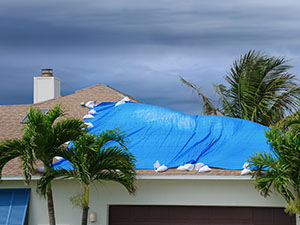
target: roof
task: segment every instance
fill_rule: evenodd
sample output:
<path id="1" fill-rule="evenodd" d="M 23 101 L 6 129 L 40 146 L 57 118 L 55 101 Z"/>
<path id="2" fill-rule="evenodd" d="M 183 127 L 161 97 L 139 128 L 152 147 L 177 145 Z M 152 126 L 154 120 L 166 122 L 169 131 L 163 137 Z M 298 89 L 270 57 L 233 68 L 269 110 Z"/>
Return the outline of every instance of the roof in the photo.
<path id="1" fill-rule="evenodd" d="M 81 106 L 80 102 L 95 101 L 98 103 L 105 101 L 111 102 L 120 100 L 127 96 L 133 101 L 138 102 L 138 100 L 119 91 L 108 86 L 102 84 L 98 84 L 93 86 L 79 90 L 70 95 L 64 96 L 49 100 L 39 103 L 34 104 L 18 105 L 4 105 L 0 106 L 0 122 L 1 126 L 0 133 L 0 141 L 13 138 L 18 138 L 22 136 L 22 129 L 25 125 L 20 122 L 26 116 L 29 111 L 30 106 L 39 108 L 50 109 L 61 103 L 62 107 L 66 112 L 68 117 L 72 117 L 80 119 L 88 112 L 88 108 Z M 2 172 L 2 176 L 22 176 L 22 169 L 20 168 L 20 164 L 19 159 L 14 159 L 7 164 L 4 168 Z"/>
<path id="2" fill-rule="evenodd" d="M 0 141 L 11 138 L 21 137 L 22 133 L 22 129 L 24 125 L 20 123 L 22 119 L 26 116 L 29 111 L 30 106 L 46 109 L 50 109 L 61 103 L 63 108 L 66 112 L 68 117 L 72 117 L 82 119 L 83 116 L 88 112 L 88 108 L 82 107 L 80 103 L 90 101 L 95 101 L 99 103 L 103 101 L 109 102 L 118 101 L 127 96 L 132 100 L 136 102 L 140 102 L 139 101 L 127 95 L 108 86 L 101 84 L 97 84 L 97 85 L 87 88 L 79 90 L 72 94 L 45 101 L 40 103 L 35 104 L 17 105 L 6 105 L 0 106 L 0 122 L 1 126 L 0 135 Z"/>
<path id="3" fill-rule="evenodd" d="M 210 168 L 212 169 L 210 172 L 200 173 L 195 170 L 191 171 L 179 171 L 175 168 L 171 168 L 164 172 L 160 173 L 156 173 L 155 170 L 137 170 L 137 175 L 193 175 L 197 176 L 198 175 L 200 176 L 209 175 L 236 176 L 241 175 L 241 170 L 230 170 L 214 168 Z"/>
<path id="4" fill-rule="evenodd" d="M 159 173 L 155 172 L 155 170 L 146 169 L 136 170 L 136 174 L 139 175 L 152 175 L 156 176 L 167 175 L 173 176 L 171 175 L 191 175 L 196 177 L 199 176 L 238 176 L 243 177 L 241 174 L 241 170 L 230 170 L 214 168 L 210 168 L 213 169 L 209 172 L 202 173 L 198 173 L 196 170 L 190 171 L 179 171 L 175 168 L 171 168 L 164 172 Z M 2 174 L 3 177 L 19 177 L 23 175 L 22 169 L 20 167 L 20 163 L 19 159 L 15 159 L 11 161 L 5 166 L 5 167 Z M 39 175 L 38 171 L 36 173 L 32 175 Z"/>
<path id="5" fill-rule="evenodd" d="M 88 112 L 88 108 L 81 106 L 80 102 L 95 101 L 99 103 L 104 101 L 109 102 L 118 101 L 127 96 L 133 101 L 140 102 L 136 99 L 106 85 L 98 84 L 97 85 L 79 90 L 72 94 L 45 101 L 37 104 L 32 104 L 33 107 L 44 108 L 50 109 L 60 103 L 67 113 L 67 116 L 81 119 Z M 0 106 L 0 122 L 1 126 L 0 135 L 0 141 L 11 138 L 16 138 L 21 137 L 24 124 L 20 123 L 29 111 L 31 104 L 25 105 L 8 105 Z M 22 169 L 20 167 L 20 159 L 13 159 L 4 168 L 2 172 L 2 177 L 17 177 L 23 175 Z M 234 170 L 214 169 L 213 167 L 211 172 L 205 173 L 205 175 L 240 175 L 240 170 Z M 174 169 L 170 169 L 162 174 L 167 175 L 204 175 L 195 171 L 189 172 L 184 172 Z M 158 174 L 153 170 L 137 170 L 137 175 L 153 175 Z"/>

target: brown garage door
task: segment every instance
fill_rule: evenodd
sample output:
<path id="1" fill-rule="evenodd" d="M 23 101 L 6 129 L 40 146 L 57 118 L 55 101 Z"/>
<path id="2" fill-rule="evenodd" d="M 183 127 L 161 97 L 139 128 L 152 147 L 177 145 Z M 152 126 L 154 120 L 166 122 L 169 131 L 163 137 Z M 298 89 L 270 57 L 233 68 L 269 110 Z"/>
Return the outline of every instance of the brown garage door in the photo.
<path id="1" fill-rule="evenodd" d="M 290 216 L 283 211 L 283 208 L 271 208 L 249 207 L 212 207 L 180 206 L 135 206 L 113 205 L 109 207 L 109 225 L 295 225 L 296 223 L 295 216 Z"/>

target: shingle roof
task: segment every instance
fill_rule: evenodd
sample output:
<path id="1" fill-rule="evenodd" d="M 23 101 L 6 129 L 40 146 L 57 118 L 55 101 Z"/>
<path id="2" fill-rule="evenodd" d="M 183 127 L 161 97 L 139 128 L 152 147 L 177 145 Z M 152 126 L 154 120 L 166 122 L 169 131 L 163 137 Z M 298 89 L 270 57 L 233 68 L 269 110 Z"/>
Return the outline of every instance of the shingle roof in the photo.
<path id="1" fill-rule="evenodd" d="M 77 91 L 74 93 L 66 96 L 60 97 L 32 105 L 34 107 L 51 109 L 55 106 L 60 103 L 67 113 L 67 116 L 81 119 L 87 113 L 88 109 L 80 105 L 81 102 L 93 101 L 97 101 L 97 103 L 104 101 L 108 102 L 113 101 L 118 101 L 127 96 L 132 100 L 139 102 L 139 101 L 127 95 L 108 86 L 101 84 L 97 84 L 97 85 Z M 0 122 L 1 126 L 0 135 L 0 141 L 10 138 L 20 137 L 22 134 L 22 129 L 24 125 L 19 122 L 28 114 L 31 104 L 25 105 L 6 105 L 0 106 Z"/>
<path id="2" fill-rule="evenodd" d="M 237 176 L 241 175 L 241 170 L 229 170 L 214 168 L 210 168 L 212 169 L 210 172 L 200 173 L 199 172 L 195 170 L 191 171 L 180 171 L 175 168 L 171 168 L 166 171 L 161 173 L 157 173 L 153 170 L 138 170 L 135 172 L 139 175 L 196 175 L 200 176 L 207 175 L 213 175 L 232 176 Z"/>
<path id="3" fill-rule="evenodd" d="M 95 101 L 98 103 L 104 101 L 108 102 L 113 101 L 117 101 L 127 96 L 132 100 L 138 102 L 139 101 L 117 90 L 102 84 L 97 84 L 97 85 L 77 91 L 72 94 L 35 104 L 32 105 L 34 107 L 51 109 L 58 104 L 61 103 L 63 108 L 66 110 L 68 116 L 82 119 L 89 109 L 81 106 L 80 102 Z M 30 105 L 27 105 L 8 105 L 0 106 L 0 122 L 1 126 L 0 131 L 0 141 L 11 138 L 17 138 L 22 136 L 22 129 L 24 125 L 19 122 L 27 115 Z M 19 159 L 13 159 L 4 168 L 2 172 L 2 176 L 22 176 L 22 170 L 20 167 L 20 163 Z M 210 173 L 205 173 L 205 175 L 240 175 L 240 170 L 232 170 L 212 169 Z M 167 175 L 182 175 L 186 174 L 201 175 L 195 171 L 191 172 L 182 172 L 175 169 L 169 169 L 167 172 L 161 173 Z M 154 170 L 138 170 L 137 174 L 153 175 L 156 174 Z"/>
<path id="4" fill-rule="evenodd" d="M 80 102 L 95 101 L 98 103 L 105 101 L 107 102 L 114 101 L 118 101 L 127 96 L 133 101 L 139 102 L 139 101 L 123 93 L 108 86 L 101 84 L 97 84 L 97 85 L 76 91 L 75 93 L 65 96 L 60 97 L 35 104 L 32 104 L 33 107 L 44 108 L 50 109 L 60 103 L 67 114 L 67 116 L 82 119 L 83 116 L 88 112 L 88 108 L 81 106 Z M 21 137 L 24 124 L 21 124 L 21 121 L 27 114 L 31 105 L 27 104 L 28 105 L 6 105 L 0 106 L 0 141 L 7 139 Z M 2 176 L 22 176 L 22 171 L 20 168 L 20 164 L 18 158 L 9 162 L 4 168 L 2 172 Z"/>

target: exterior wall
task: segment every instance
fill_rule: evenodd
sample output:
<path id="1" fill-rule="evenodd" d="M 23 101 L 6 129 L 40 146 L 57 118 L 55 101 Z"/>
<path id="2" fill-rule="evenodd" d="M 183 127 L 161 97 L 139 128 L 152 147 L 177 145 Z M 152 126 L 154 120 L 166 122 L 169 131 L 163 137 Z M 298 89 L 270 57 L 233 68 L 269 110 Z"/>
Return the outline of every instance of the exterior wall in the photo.
<path id="1" fill-rule="evenodd" d="M 60 81 L 58 78 L 54 77 L 34 77 L 34 103 L 36 103 L 44 101 L 55 98 L 60 96 Z"/>
<path id="2" fill-rule="evenodd" d="M 131 197 L 121 185 L 110 182 L 98 183 L 92 186 L 90 193 L 90 212 L 96 212 L 97 216 L 97 222 L 88 224 L 103 225 L 108 225 L 108 206 L 116 204 L 132 205 L 180 205 L 203 206 L 246 206 L 269 207 L 281 207 L 286 204 L 281 197 L 275 194 L 268 198 L 264 198 L 253 188 L 253 184 L 251 180 L 202 180 L 193 179 L 195 180 L 155 179 L 139 179 L 137 182 L 137 193 Z M 73 225 L 80 224 L 81 218 L 81 210 L 78 208 L 73 208 L 69 200 L 70 197 L 80 190 L 80 185 L 74 180 L 66 181 L 55 181 L 53 187 L 57 225 Z M 37 195 L 35 190 L 36 182 L 34 180 L 32 187 L 29 211 L 29 225 L 44 225 L 48 224 L 47 206 L 46 200 Z M 0 188 L 11 188 L 24 187 L 23 181 L 5 181 L 0 184 Z"/>

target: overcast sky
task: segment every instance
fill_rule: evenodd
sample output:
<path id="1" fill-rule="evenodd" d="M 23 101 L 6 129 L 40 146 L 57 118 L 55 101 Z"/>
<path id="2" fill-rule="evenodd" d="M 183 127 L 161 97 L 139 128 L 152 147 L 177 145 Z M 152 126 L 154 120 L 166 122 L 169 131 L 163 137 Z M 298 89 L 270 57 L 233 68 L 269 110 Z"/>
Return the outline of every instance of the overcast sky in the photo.
<path id="1" fill-rule="evenodd" d="M 213 84 L 224 83 L 224 77 L 234 59 L 251 49 L 261 50 L 270 55 L 287 57 L 294 68 L 290 71 L 300 75 L 300 1 L 283 0 L 225 0 L 216 1 L 186 0 L 116 0 L 110 1 L 96 0 L 53 0 L 49 1 L 39 0 L 0 0 L 0 104 L 17 104 L 32 103 L 33 95 L 33 76 L 40 76 L 40 68 L 53 68 L 55 76 L 61 78 L 62 95 L 69 94 L 79 89 L 99 83 L 109 85 L 146 103 L 158 105 L 193 114 L 201 114 L 201 101 L 191 90 L 180 83 L 179 75 L 194 83 L 213 100 L 218 99 L 212 88 Z"/>

